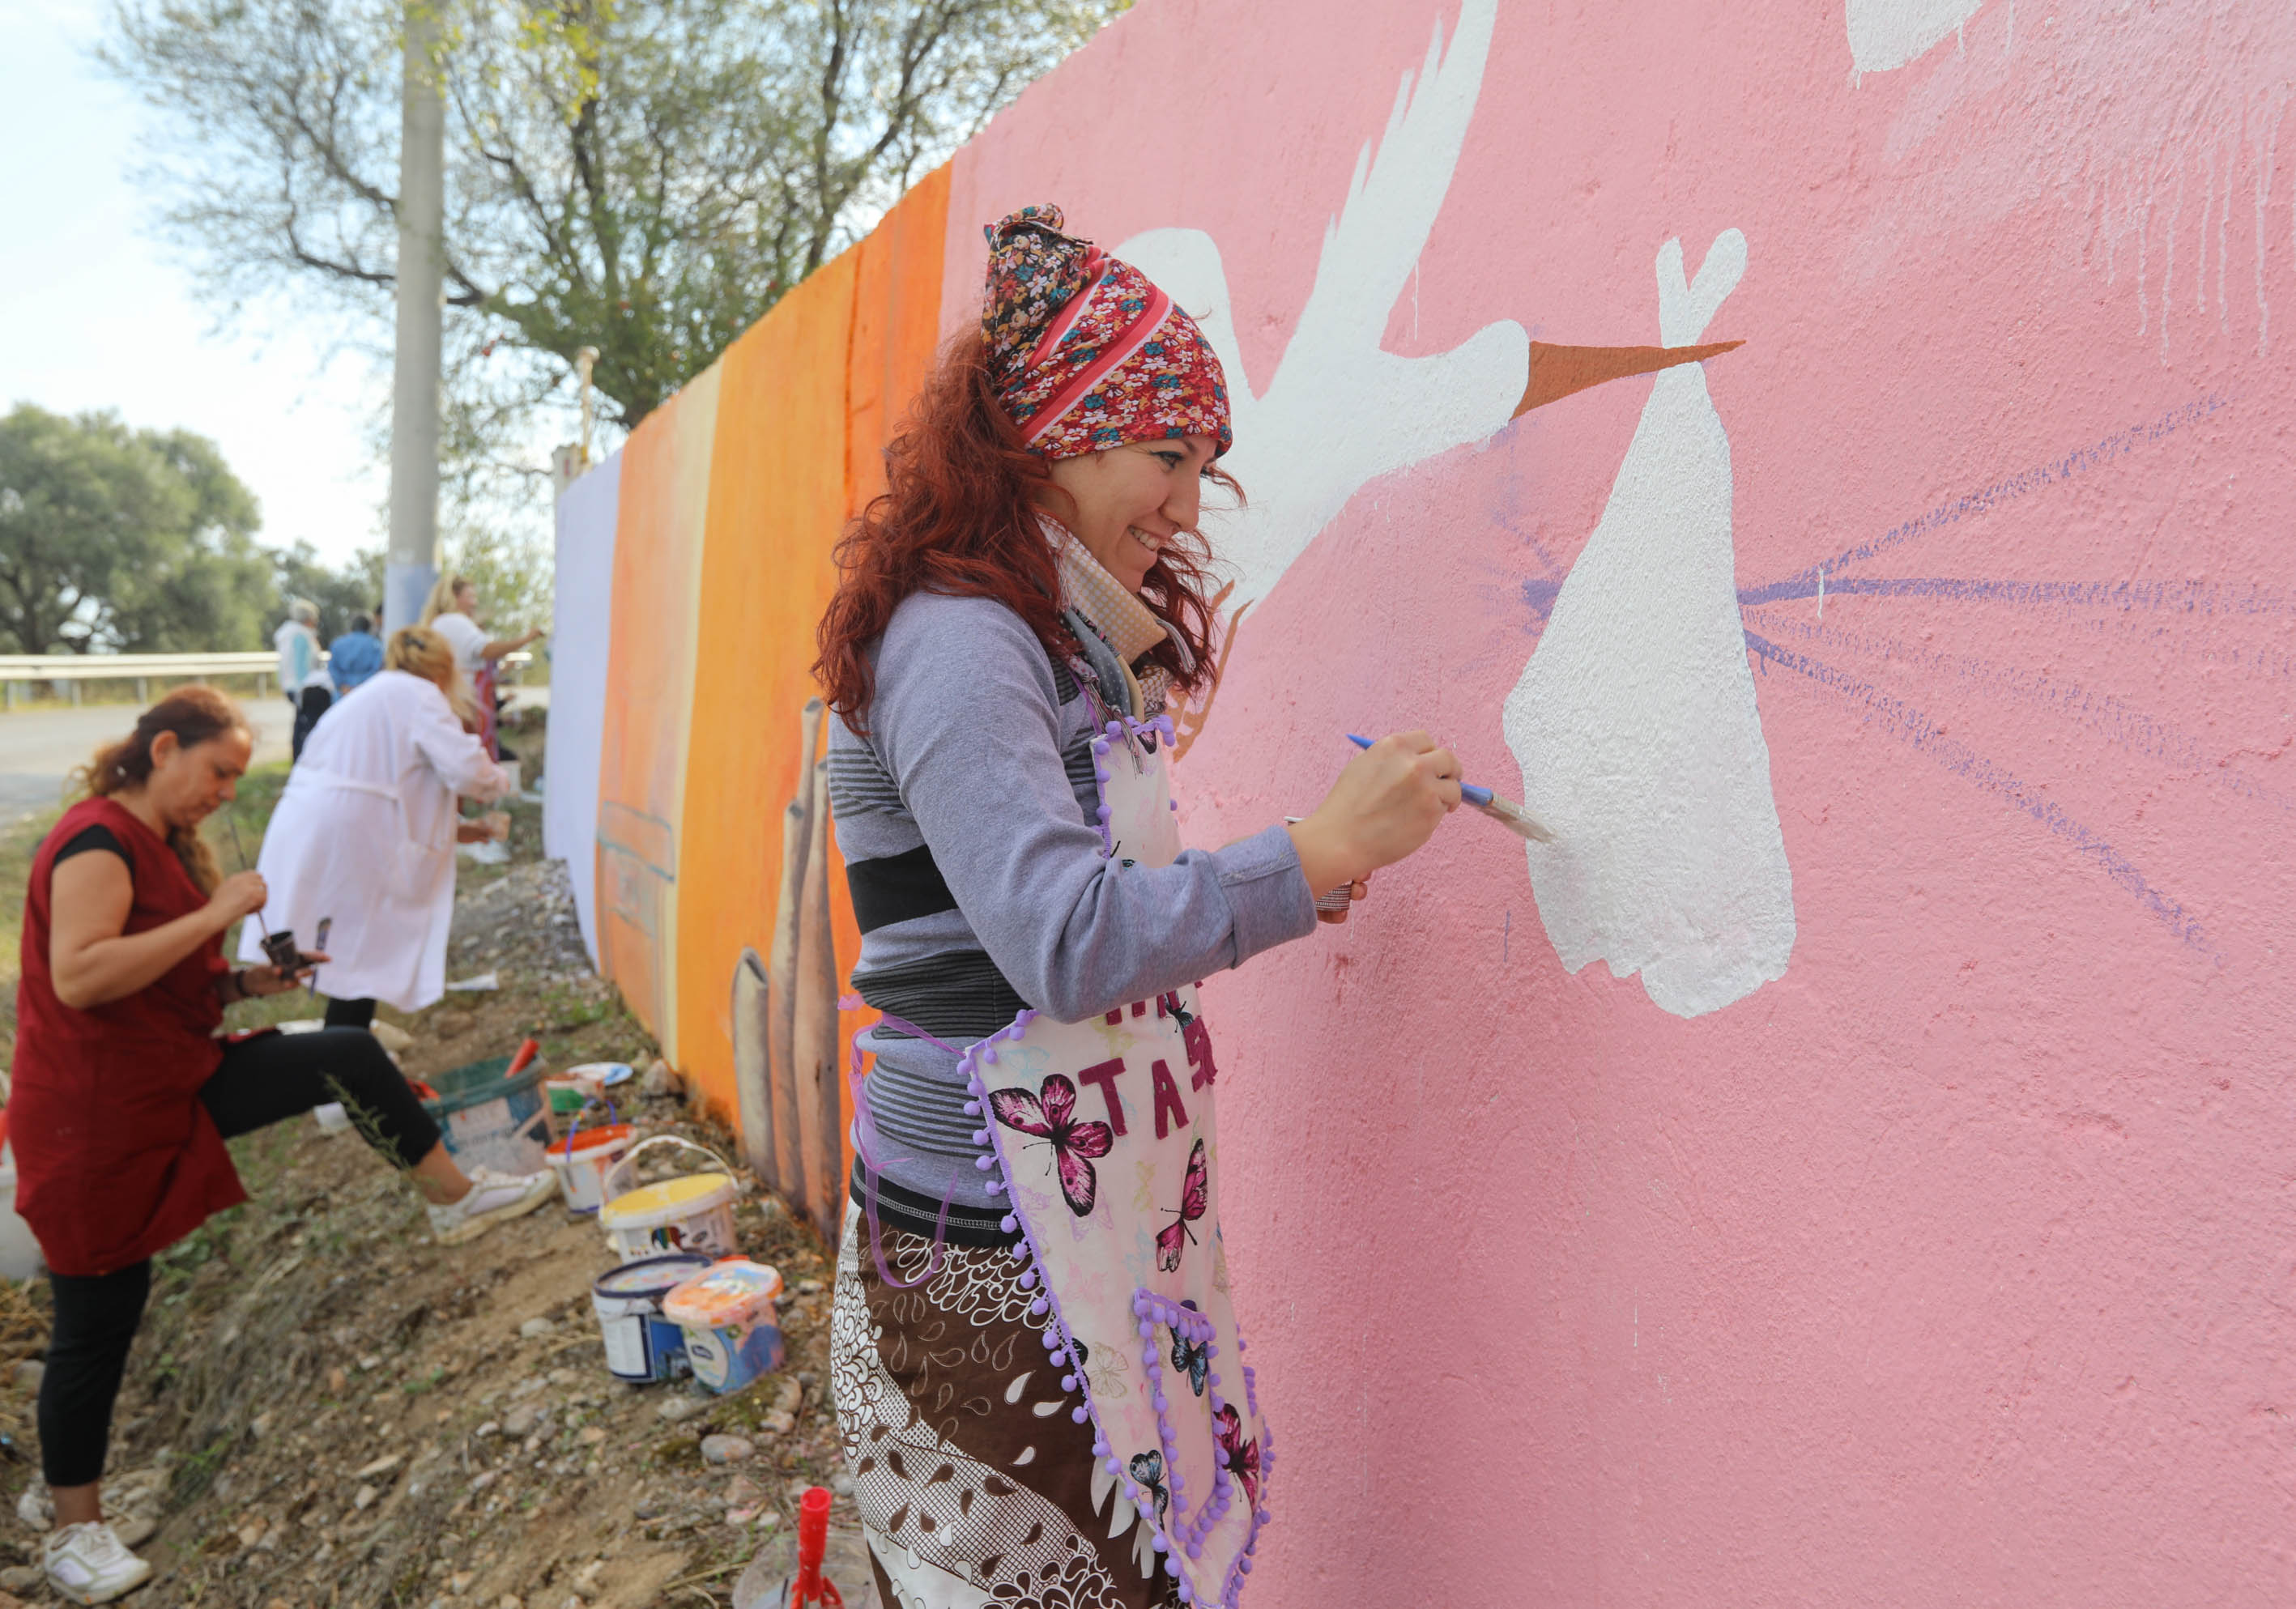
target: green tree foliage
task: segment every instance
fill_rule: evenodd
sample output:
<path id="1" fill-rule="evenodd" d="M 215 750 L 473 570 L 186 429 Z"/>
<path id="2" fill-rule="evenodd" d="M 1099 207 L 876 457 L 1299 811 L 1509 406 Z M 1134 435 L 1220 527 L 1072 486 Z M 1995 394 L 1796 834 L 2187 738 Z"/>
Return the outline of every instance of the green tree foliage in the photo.
<path id="1" fill-rule="evenodd" d="M 351 621 L 358 615 L 374 616 L 382 595 L 385 560 L 381 548 L 361 549 L 341 566 L 328 566 L 308 542 L 299 541 L 290 549 L 271 551 L 270 556 L 280 601 L 297 597 L 310 601 L 319 609 L 321 638 L 326 642 L 351 628 Z"/>
<path id="2" fill-rule="evenodd" d="M 212 442 L 187 431 L 134 431 L 108 412 L 67 417 L 21 403 L 0 420 L 0 641 L 14 653 L 216 651 L 261 647 L 275 595 L 269 556 L 253 542 L 260 516 L 256 498 L 230 471 Z"/>
<path id="3" fill-rule="evenodd" d="M 594 346 L 604 420 L 627 430 L 711 361 L 789 287 L 858 235 L 909 183 L 1129 0 L 436 0 L 447 43 L 440 55 L 448 111 L 446 287 L 450 316 L 444 452 L 454 466 L 516 459 L 529 475 L 545 425 L 561 433 L 577 349 Z M 381 338 L 389 328 L 396 259 L 402 6 L 391 0 L 116 0 L 104 59 L 160 110 L 152 177 L 172 201 L 169 222 L 207 264 L 201 281 L 226 299 L 287 293 Z"/>

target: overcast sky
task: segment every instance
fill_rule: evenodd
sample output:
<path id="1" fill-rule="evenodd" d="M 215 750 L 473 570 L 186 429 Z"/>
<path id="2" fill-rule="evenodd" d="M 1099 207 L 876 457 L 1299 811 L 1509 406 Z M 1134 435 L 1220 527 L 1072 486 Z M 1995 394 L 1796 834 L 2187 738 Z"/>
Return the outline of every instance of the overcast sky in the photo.
<path id="1" fill-rule="evenodd" d="M 91 66 L 86 50 L 97 33 L 101 0 L 0 0 L 0 410 L 23 400 L 64 413 L 111 407 L 135 426 L 187 428 L 216 439 L 232 467 L 261 499 L 264 542 L 280 546 L 305 538 L 332 560 L 379 543 L 386 474 L 370 459 L 363 434 L 373 382 L 365 359 L 346 353 L 323 370 L 324 333 L 291 324 L 225 330 L 193 295 L 189 267 L 150 231 L 150 206 L 128 180 L 145 108 Z"/>

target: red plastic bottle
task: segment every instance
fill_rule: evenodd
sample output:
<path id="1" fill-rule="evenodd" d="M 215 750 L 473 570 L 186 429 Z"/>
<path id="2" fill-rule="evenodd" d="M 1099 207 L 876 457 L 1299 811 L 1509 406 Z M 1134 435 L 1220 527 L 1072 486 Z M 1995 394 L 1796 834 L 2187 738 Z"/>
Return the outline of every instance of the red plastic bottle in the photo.
<path id="1" fill-rule="evenodd" d="M 822 1575 L 821 1568 L 825 1553 L 832 1492 L 816 1485 L 808 1490 L 800 1500 L 797 1532 L 797 1572 L 791 1586 L 786 1609 L 808 1609 L 808 1605 L 823 1605 L 842 1609 L 842 1597 L 834 1585 Z"/>

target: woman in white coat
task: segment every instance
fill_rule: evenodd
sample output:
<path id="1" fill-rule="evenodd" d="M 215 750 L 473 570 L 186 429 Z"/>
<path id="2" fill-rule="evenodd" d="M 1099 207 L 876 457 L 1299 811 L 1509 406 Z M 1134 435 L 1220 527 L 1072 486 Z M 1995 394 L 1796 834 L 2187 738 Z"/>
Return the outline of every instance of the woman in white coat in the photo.
<path id="1" fill-rule="evenodd" d="M 418 1011 L 441 997 L 455 881 L 455 844 L 488 836 L 486 825 L 458 817 L 457 796 L 488 803 L 509 792 L 509 779 L 465 727 L 452 701 L 459 682 L 455 653 L 441 633 L 415 626 L 391 634 L 381 670 L 334 706 L 316 727 L 265 833 L 258 865 L 270 893 L 260 923 L 243 924 L 241 955 L 262 961 L 262 932 L 292 930 L 299 947 L 328 952 L 316 981 L 329 996 L 328 1026 L 367 1027 L 379 1000 L 403 1011 Z"/>

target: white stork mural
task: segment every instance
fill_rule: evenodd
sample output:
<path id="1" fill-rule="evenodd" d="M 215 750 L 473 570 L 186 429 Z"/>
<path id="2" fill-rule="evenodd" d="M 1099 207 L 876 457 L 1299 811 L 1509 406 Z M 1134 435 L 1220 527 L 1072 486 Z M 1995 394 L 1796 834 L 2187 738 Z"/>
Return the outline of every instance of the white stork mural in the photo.
<path id="1" fill-rule="evenodd" d="M 1719 1008 L 1782 972 L 1793 937 L 1791 891 L 1736 610 L 1731 538 L 1729 448 L 1695 364 L 1738 343 L 1696 343 L 1744 266 L 1745 241 L 1734 230 L 1717 242 L 1694 286 L 1684 282 L 1679 245 L 1660 259 L 1660 347 L 1569 347 L 1533 341 L 1516 322 L 1495 321 L 1448 352 L 1406 358 L 1381 344 L 1445 201 L 1479 99 L 1496 0 L 1466 0 L 1447 50 L 1439 19 L 1421 71 L 1405 75 L 1383 135 L 1363 147 L 1343 204 L 1326 231 L 1312 288 L 1274 374 L 1257 385 L 1243 364 L 1222 255 L 1209 234 L 1176 227 L 1142 233 L 1117 248 L 1196 316 L 1226 369 L 1237 442 L 1227 464 L 1251 492 L 1249 506 L 1223 522 L 1218 546 L 1239 574 L 1225 607 L 1229 637 L 1359 488 L 1381 476 L 1492 435 L 1522 412 L 1608 379 L 1662 370 L 1602 525 L 1559 596 L 1554 619 L 1507 707 L 1505 735 L 1526 771 L 1534 812 L 1569 825 L 1564 843 L 1531 847 L 1534 891 L 1551 941 L 1573 972 L 1602 956 L 1620 976 L 1638 971 L 1656 1003 L 1685 1016 Z M 1702 784 L 1683 768 L 1714 767 L 1729 804 L 1704 817 L 1697 843 L 1727 851 L 1698 865 L 1677 854 L 1655 871 L 1639 864 L 1680 825 L 1682 795 L 1603 787 L 1570 757 L 1617 752 L 1642 744 L 1637 778 Z M 1648 697 L 1651 660 L 1637 635 L 1656 625 L 1691 631 L 1659 698 Z M 1690 571 L 1659 569 L 1677 509 Z"/>
<path id="2" fill-rule="evenodd" d="M 1505 737 L 1522 768 L 1525 805 L 1557 834 L 1554 842 L 1526 845 L 1540 916 L 1563 965 L 1574 973 L 1599 957 L 1619 976 L 1638 973 L 1651 1000 L 1676 1015 L 1696 1016 L 1733 1003 L 1784 972 L 1796 934 L 1791 882 L 1740 612 L 1733 529 L 1734 480 L 1729 440 L 1697 365 L 1658 376 L 1597 526 L 1565 579 L 1529 663 L 1505 704 Z M 1668 241 L 1657 257 L 1658 324 L 1667 342 L 1694 341 L 1745 273 L 1746 238 L 1734 228 L 1716 238 L 1693 281 L 1679 241 Z"/>

